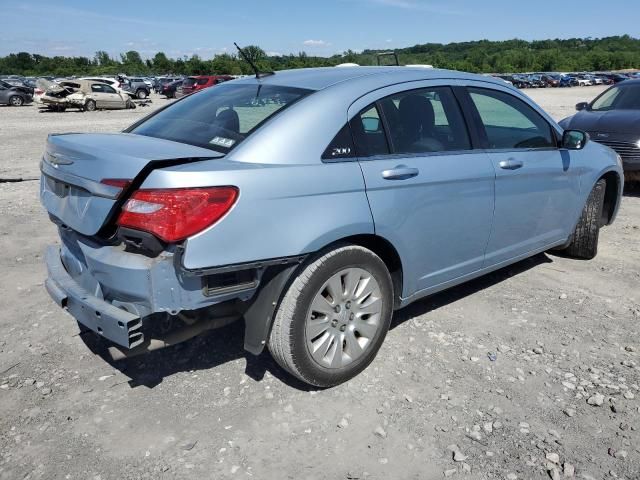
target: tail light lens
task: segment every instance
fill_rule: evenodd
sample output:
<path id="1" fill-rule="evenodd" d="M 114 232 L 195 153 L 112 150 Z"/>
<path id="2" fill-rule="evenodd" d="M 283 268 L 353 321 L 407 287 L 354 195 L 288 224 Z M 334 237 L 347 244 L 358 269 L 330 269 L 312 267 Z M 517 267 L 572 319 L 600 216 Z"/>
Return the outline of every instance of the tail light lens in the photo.
<path id="1" fill-rule="evenodd" d="M 200 232 L 214 224 L 226 214 L 234 204 L 238 196 L 238 189 L 234 187 L 214 187 L 210 188 L 152 189 L 142 189 L 135 192 L 124 206 L 117 222 L 119 226 L 141 230 L 151 233 L 167 243 L 174 243 Z"/>

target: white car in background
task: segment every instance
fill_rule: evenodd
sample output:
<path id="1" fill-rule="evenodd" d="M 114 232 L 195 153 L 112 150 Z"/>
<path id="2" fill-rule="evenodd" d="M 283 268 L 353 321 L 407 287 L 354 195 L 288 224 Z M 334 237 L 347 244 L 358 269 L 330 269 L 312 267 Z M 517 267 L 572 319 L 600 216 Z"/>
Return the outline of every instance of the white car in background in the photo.
<path id="1" fill-rule="evenodd" d="M 582 76 L 576 76 L 575 79 L 579 87 L 588 86 L 593 86 L 594 82 L 590 79 L 586 77 Z"/>
<path id="2" fill-rule="evenodd" d="M 110 77 L 83 77 L 79 80 L 84 80 L 97 82 L 104 83 L 111 86 L 113 88 L 117 90 L 121 90 L 122 85 L 117 79 Z"/>

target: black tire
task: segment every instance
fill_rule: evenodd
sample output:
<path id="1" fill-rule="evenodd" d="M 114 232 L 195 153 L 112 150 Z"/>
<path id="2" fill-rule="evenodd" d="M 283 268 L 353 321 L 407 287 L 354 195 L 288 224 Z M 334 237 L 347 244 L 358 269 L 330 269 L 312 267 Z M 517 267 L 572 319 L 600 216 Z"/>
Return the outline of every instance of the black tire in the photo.
<path id="1" fill-rule="evenodd" d="M 570 243 L 565 250 L 566 254 L 575 258 L 591 260 L 597 255 L 598 241 L 602 218 L 602 214 L 606 188 L 606 180 L 600 179 L 592 189 L 577 225 L 574 234 Z"/>
<path id="2" fill-rule="evenodd" d="M 137 89 L 136 96 L 137 98 L 143 100 L 141 99 L 146 99 L 148 95 L 147 91 L 143 89 L 139 89 L 138 91 Z"/>
<path id="3" fill-rule="evenodd" d="M 23 105 L 24 103 L 24 98 L 19 95 L 14 95 L 9 98 L 9 105 L 18 107 Z"/>
<path id="4" fill-rule="evenodd" d="M 87 111 L 91 112 L 96 110 L 96 102 L 93 100 L 90 99 L 85 103 L 84 110 Z"/>
<path id="5" fill-rule="evenodd" d="M 374 252 L 360 246 L 346 244 L 327 251 L 322 252 L 304 264 L 288 289 L 278 307 L 269 339 L 268 347 L 273 357 L 280 366 L 294 376 L 306 383 L 319 387 L 328 387 L 340 384 L 354 377 L 364 370 L 373 360 L 383 342 L 391 322 L 393 311 L 393 287 L 391 277 L 385 264 Z M 311 302 L 327 280 L 345 268 L 354 268 L 363 269 L 374 278 L 380 288 L 382 304 L 378 329 L 360 357 L 347 365 L 339 368 L 325 368 L 314 360 L 307 346 L 305 326 Z"/>
<path id="6" fill-rule="evenodd" d="M 130 99 L 128 99 L 126 103 L 126 108 L 129 109 L 134 109 L 136 108 L 136 104 Z"/>

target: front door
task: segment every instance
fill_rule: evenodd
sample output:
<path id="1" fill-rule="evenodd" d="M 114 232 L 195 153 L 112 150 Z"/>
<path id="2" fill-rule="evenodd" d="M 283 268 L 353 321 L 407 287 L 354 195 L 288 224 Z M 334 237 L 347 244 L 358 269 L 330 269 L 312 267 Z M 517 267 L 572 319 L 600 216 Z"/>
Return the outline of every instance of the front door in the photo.
<path id="1" fill-rule="evenodd" d="M 365 181 L 376 233 L 393 243 L 402 258 L 404 275 L 403 296 L 408 297 L 417 292 L 431 289 L 481 268 L 490 231 L 494 205 L 494 171 L 491 161 L 485 152 L 473 150 L 465 123 L 453 93 L 449 87 L 430 87 L 399 92 L 381 99 L 361 110 L 350 122 Z"/>
<path id="2" fill-rule="evenodd" d="M 492 266 L 518 257 L 522 257 L 553 244 L 567 239 L 570 234 L 568 218 L 577 218 L 575 198 L 579 196 L 579 180 L 577 172 L 571 163 L 569 151 L 559 149 L 556 134 L 550 123 L 531 106 L 510 93 L 492 89 L 468 87 L 472 105 L 477 111 L 476 117 L 486 141 L 487 151 L 492 161 L 496 176 L 495 189 L 495 212 L 492 231 L 486 254 L 485 266 Z"/>

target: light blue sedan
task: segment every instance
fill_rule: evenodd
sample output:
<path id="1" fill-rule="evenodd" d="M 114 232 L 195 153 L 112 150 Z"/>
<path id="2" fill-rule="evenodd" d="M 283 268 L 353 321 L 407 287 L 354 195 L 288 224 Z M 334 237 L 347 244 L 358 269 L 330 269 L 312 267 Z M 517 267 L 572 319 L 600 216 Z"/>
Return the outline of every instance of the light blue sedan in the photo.
<path id="1" fill-rule="evenodd" d="M 490 78 L 450 71 L 401 67 L 355 67 L 288 71 L 229 82 L 186 97 L 146 117 L 122 133 L 50 135 L 42 162 L 41 201 L 58 228 L 62 245 L 49 247 L 46 258 L 49 274 L 45 284 L 51 296 L 85 328 L 103 336 L 115 359 L 170 345 L 241 318 L 245 321 L 245 350 L 258 355 L 266 345 L 277 362 L 290 373 L 313 386 L 333 386 L 354 377 L 372 362 L 386 335 L 394 311 L 418 299 L 550 249 L 562 249 L 571 256 L 588 260 L 596 256 L 599 230 L 614 221 L 623 188 L 621 161 L 611 149 L 590 141 L 583 131 L 563 131 L 546 113 L 513 87 Z"/>

